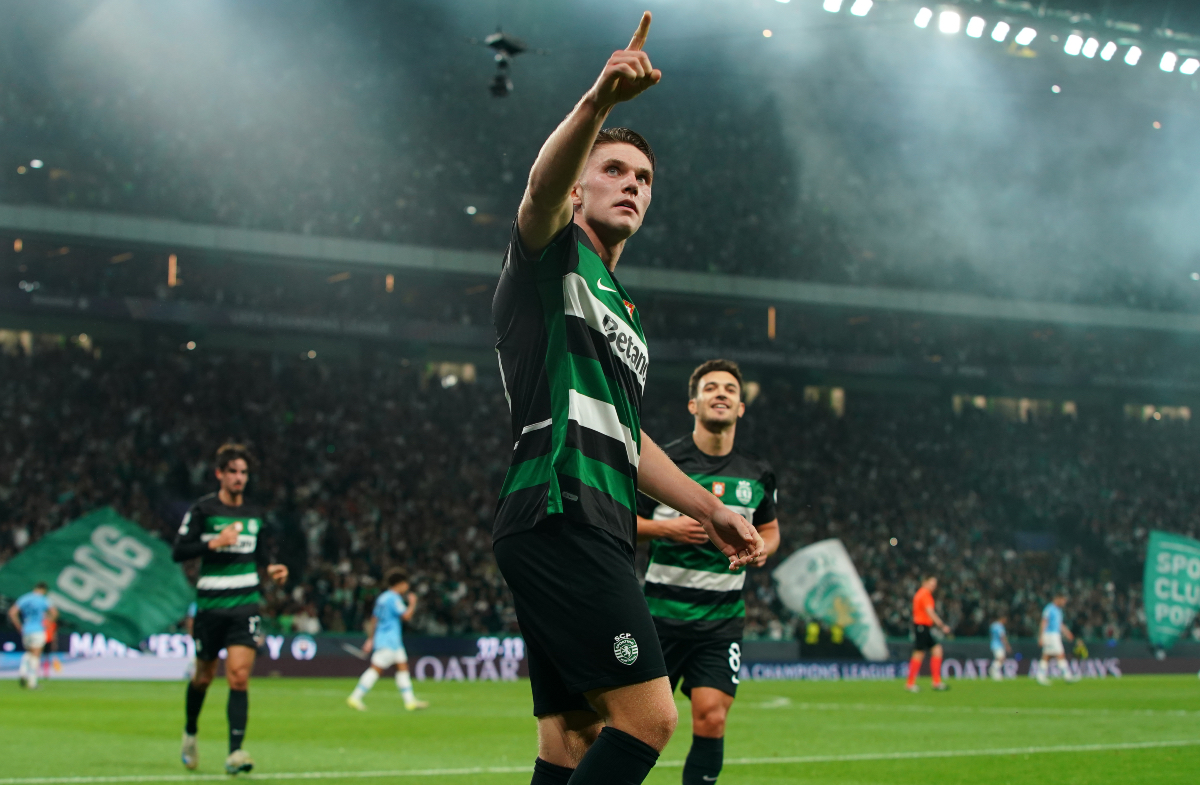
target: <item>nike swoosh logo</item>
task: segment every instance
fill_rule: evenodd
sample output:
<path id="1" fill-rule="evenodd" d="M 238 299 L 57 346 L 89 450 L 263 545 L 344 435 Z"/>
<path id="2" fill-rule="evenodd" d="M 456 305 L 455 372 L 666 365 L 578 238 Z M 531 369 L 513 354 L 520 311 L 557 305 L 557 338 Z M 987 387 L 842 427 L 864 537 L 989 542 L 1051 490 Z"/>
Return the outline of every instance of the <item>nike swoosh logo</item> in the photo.
<path id="1" fill-rule="evenodd" d="M 598 288 L 602 290 L 617 293 L 617 290 L 611 288 L 606 286 L 602 283 L 602 279 L 598 278 L 597 283 Z"/>
<path id="2" fill-rule="evenodd" d="M 707 775 L 702 775 L 702 779 L 707 782 L 716 782 L 718 778 L 719 777 L 711 777 Z"/>

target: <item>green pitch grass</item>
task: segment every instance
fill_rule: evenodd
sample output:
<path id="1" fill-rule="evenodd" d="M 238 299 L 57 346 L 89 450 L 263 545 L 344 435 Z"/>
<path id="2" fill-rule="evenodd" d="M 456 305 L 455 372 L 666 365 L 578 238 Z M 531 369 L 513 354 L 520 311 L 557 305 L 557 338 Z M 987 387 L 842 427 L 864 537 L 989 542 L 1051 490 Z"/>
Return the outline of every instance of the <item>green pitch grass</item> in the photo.
<path id="1" fill-rule="evenodd" d="M 1043 688 L 1026 679 L 1006 683 L 958 682 L 949 693 L 908 695 L 898 683 L 744 683 L 730 718 L 723 783 L 876 783 L 926 785 L 930 783 L 1194 783 L 1200 760 L 1200 680 L 1191 676 L 1109 679 Z M 367 698 L 370 711 L 357 714 L 343 704 L 354 680 L 262 679 L 252 683 L 247 748 L 258 762 L 251 779 L 277 782 L 310 778 L 330 782 L 527 783 L 535 749 L 528 683 L 420 684 L 417 693 L 433 704 L 426 712 L 406 713 L 391 680 L 382 680 Z M 176 782 L 220 780 L 226 745 L 225 688 L 213 686 L 200 722 L 200 772 L 188 775 L 178 762 L 184 691 L 183 683 L 50 682 L 37 692 L 20 691 L 14 682 L 0 682 L 0 785 L 64 782 Z M 680 698 L 680 728 L 648 782 L 677 783 L 690 739 L 689 706 Z"/>

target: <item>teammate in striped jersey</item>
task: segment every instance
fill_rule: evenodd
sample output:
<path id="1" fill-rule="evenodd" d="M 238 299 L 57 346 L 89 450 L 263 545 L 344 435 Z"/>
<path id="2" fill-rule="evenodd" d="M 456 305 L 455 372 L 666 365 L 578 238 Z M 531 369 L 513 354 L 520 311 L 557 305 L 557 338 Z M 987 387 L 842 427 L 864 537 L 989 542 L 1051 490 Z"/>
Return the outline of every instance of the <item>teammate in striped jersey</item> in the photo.
<path id="1" fill-rule="evenodd" d="M 647 497 L 639 497 L 638 537 L 652 540 L 644 590 L 663 649 L 672 689 L 682 680 L 682 691 L 692 701 L 693 741 L 682 772 L 683 785 L 702 785 L 715 782 L 722 768 L 726 719 L 738 689 L 745 610 L 742 592 L 746 576 L 744 570 L 729 571 L 727 558 L 712 545 L 702 527 L 693 519 Z M 688 409 L 694 417 L 694 432 L 663 447 L 664 451 L 689 477 L 704 486 L 758 529 L 766 548 L 755 563 L 759 567 L 779 547 L 780 537 L 776 511 L 777 491 L 774 471 L 765 461 L 735 447 L 736 422 L 744 413 L 742 373 L 735 362 L 719 359 L 704 362 L 690 375 Z"/>
<path id="2" fill-rule="evenodd" d="M 539 741 L 532 785 L 637 784 L 645 779 L 674 730 L 677 714 L 658 637 L 634 570 L 638 490 L 698 520 L 733 569 L 759 557 L 764 543 L 753 527 L 704 488 L 684 475 L 640 428 L 641 397 L 648 370 L 648 355 L 639 312 L 614 273 L 625 244 L 640 226 L 651 199 L 655 160 L 647 140 L 629 129 L 600 129 L 615 104 L 635 98 L 662 78 L 642 49 L 651 24 L 646 12 L 628 48 L 614 53 L 593 85 L 544 144 L 530 172 L 492 304 L 502 382 L 511 408 L 512 461 L 500 491 L 493 531 L 494 554 L 512 594 L 526 648 Z"/>
<path id="3" fill-rule="evenodd" d="M 261 637 L 259 568 L 264 566 L 270 578 L 282 586 L 288 578 L 288 568 L 282 564 L 269 564 L 259 541 L 264 519 L 261 510 L 245 502 L 244 495 L 253 458 L 245 445 L 227 443 L 217 450 L 215 475 L 220 485 L 218 492 L 201 497 L 184 516 L 174 548 L 175 561 L 201 558 L 200 576 L 197 583 L 197 612 L 192 626 L 196 649 L 196 669 L 188 684 L 186 698 L 186 719 L 181 755 L 184 766 L 193 770 L 199 765 L 196 740 L 197 723 L 208 687 L 215 677 L 220 650 L 226 649 L 225 669 L 229 688 L 227 715 L 229 726 L 229 754 L 224 764 L 227 774 L 251 771 L 254 763 L 242 746 L 248 715 L 248 683 Z"/>

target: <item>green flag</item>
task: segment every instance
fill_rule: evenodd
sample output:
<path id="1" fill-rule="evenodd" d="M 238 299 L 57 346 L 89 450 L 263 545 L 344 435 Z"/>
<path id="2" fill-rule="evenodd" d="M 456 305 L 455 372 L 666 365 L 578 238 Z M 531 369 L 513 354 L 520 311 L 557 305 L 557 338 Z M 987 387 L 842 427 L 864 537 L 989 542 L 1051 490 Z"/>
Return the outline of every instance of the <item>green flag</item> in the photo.
<path id="1" fill-rule="evenodd" d="M 151 634 L 162 632 L 183 617 L 195 594 L 179 565 L 173 562 L 170 548 L 134 523 L 123 518 L 109 507 L 89 514 L 42 538 L 0 568 L 0 593 L 14 598 L 30 591 L 37 582 L 44 581 L 50 586 L 49 597 L 60 613 L 80 629 L 100 633 L 134 647 Z"/>
<path id="2" fill-rule="evenodd" d="M 1168 650 L 1190 626 L 1193 618 L 1200 606 L 1200 541 L 1188 537 L 1152 530 L 1149 541 L 1144 572 L 1144 598 L 1149 640 L 1155 646 Z"/>

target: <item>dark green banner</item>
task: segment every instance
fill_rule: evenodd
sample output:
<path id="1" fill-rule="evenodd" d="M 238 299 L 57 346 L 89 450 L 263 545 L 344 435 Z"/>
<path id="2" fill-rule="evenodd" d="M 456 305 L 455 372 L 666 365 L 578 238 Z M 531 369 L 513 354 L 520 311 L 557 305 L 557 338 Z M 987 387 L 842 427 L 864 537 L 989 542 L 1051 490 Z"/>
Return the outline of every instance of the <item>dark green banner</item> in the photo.
<path id="1" fill-rule="evenodd" d="M 50 588 L 49 597 L 62 616 L 80 630 L 102 633 L 135 648 L 147 636 L 161 632 L 184 617 L 195 592 L 178 564 L 172 560 L 170 547 L 107 507 L 90 514 L 42 538 L 0 568 L 0 594 L 15 598 L 31 590 L 38 581 L 45 581 Z"/>
<path id="2" fill-rule="evenodd" d="M 1196 613 L 1200 608 L 1200 541 L 1188 537 L 1160 531 L 1151 531 L 1146 556 L 1144 578 L 1144 601 L 1149 641 L 1154 645 L 1164 649 L 1170 648 L 1182 634 L 1188 630 Z"/>

